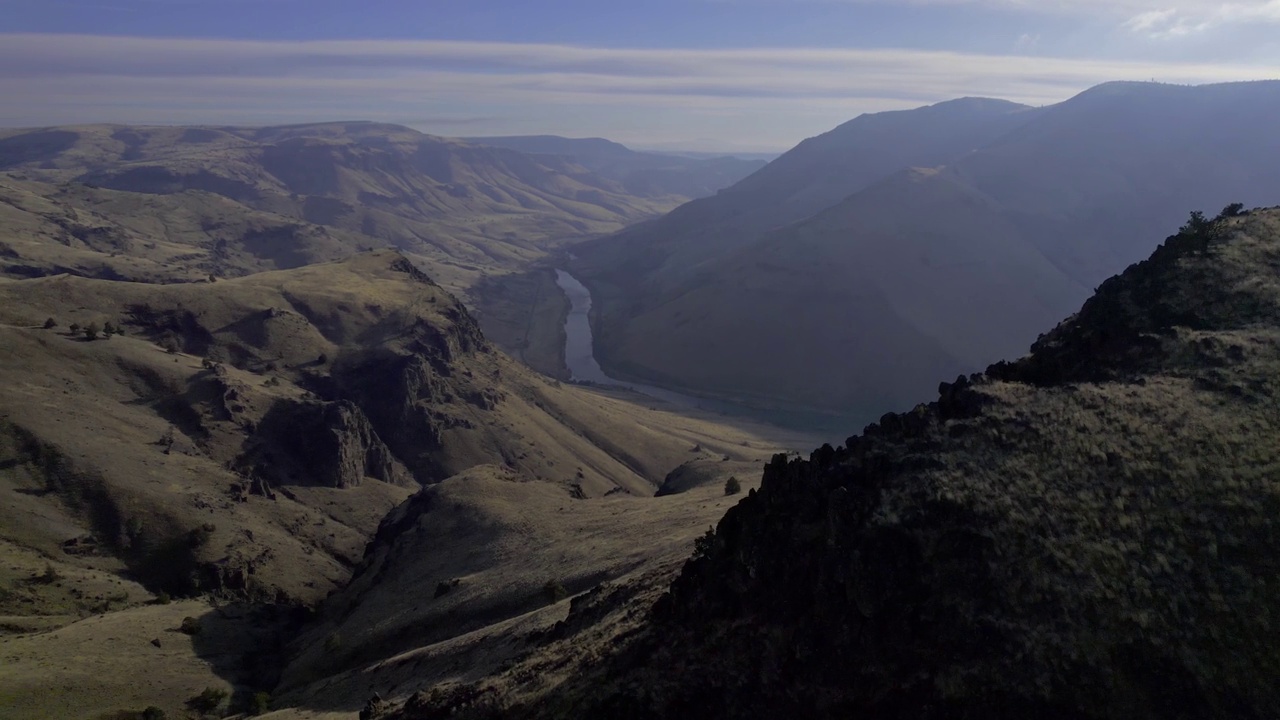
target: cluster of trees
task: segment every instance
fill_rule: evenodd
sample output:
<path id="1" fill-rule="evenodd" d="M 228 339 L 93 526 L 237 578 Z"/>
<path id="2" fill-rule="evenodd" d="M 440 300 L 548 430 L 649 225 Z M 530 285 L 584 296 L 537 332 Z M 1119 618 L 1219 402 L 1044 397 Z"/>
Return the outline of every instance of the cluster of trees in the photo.
<path id="1" fill-rule="evenodd" d="M 125 334 L 123 327 L 107 321 L 100 327 L 96 322 L 92 322 L 87 326 L 82 326 L 78 323 L 72 323 L 67 327 L 72 336 L 82 335 L 87 340 L 108 339 L 113 335 L 121 335 Z M 43 324 L 43 329 L 53 329 L 59 326 L 55 318 L 49 317 Z"/>

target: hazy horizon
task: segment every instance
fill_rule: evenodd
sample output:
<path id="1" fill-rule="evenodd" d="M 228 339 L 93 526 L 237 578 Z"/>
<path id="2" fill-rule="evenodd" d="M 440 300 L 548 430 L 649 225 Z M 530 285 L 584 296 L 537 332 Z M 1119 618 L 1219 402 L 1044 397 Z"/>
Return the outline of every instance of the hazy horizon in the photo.
<path id="1" fill-rule="evenodd" d="M 574 0 L 526 4 L 490 0 L 432 3 L 386 0 L 364 3 L 288 0 L 0 0 L 9 20 L 0 43 L 0 126 L 20 127 L 95 123 L 265 125 L 356 119 L 397 123 L 444 136 L 547 135 L 608 138 L 639 149 L 776 153 L 864 112 L 909 108 L 964 96 L 994 97 L 1034 105 L 1055 103 L 1093 85 L 1118 80 L 1202 83 L 1275 78 L 1280 60 L 1280 0 L 1248 0 L 1235 3 L 1069 0 L 1030 5 L 1012 0 L 666 0 L 640 5 L 605 6 Z"/>

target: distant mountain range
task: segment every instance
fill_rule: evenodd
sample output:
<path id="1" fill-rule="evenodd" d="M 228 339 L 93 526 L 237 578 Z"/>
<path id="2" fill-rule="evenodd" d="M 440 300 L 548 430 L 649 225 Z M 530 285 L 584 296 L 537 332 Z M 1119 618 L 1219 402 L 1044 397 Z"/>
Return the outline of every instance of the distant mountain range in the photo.
<path id="1" fill-rule="evenodd" d="M 1001 356 L 1019 356 L 1041 331 L 1077 306 L 1102 279 L 1151 252 L 1152 240 L 1193 207 L 1215 212 L 1227 203 L 1270 204 L 1280 197 L 1280 139 L 1272 119 L 1280 116 L 1280 81 L 1194 87 L 1139 83 L 1101 85 L 1058 105 L 1036 109 L 995 100 L 963 99 L 910 111 L 866 115 L 801 144 L 763 169 L 713 197 L 692 201 L 664 217 L 578 247 L 576 271 L 595 293 L 598 311 L 597 356 L 611 374 L 776 407 L 805 406 L 861 422 L 920 396 L 939 377 L 972 371 Z"/>
<path id="2" fill-rule="evenodd" d="M 415 257 L 455 291 L 469 286 L 481 273 L 522 268 L 562 242 L 611 232 L 734 182 L 758 166 L 740 160 L 694 161 L 619 151 L 597 171 L 565 153 L 529 152 L 426 135 L 397 125 L 349 122 L 260 128 L 91 126 L 0 131 L 0 250 L 0 273 L 23 278 L 61 271 L 101 277 L 169 281 L 288 268 L 343 257 L 365 248 L 392 246 Z"/>
<path id="3" fill-rule="evenodd" d="M 618 182 L 629 192 L 642 196 L 675 194 L 695 198 L 711 195 L 767 165 L 762 158 L 745 159 L 730 155 L 638 152 L 618 143 L 598 138 L 575 139 L 553 136 L 465 137 L 466 142 L 510 149 L 533 155 L 551 155 L 570 158 L 602 177 Z"/>

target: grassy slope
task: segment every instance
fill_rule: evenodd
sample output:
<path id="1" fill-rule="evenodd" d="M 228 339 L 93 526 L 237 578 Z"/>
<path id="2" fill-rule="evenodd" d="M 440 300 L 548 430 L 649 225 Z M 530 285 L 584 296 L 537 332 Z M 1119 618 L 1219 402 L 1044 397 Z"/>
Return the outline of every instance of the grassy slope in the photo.
<path id="1" fill-rule="evenodd" d="M 370 479 L 345 489 L 312 486 L 287 451 L 275 463 L 294 480 L 276 481 L 274 500 L 251 492 L 242 503 L 236 499 L 245 481 L 238 459 L 251 445 L 252 429 L 280 402 L 316 403 L 321 400 L 303 387 L 374 346 L 399 351 L 419 340 L 469 331 L 465 312 L 440 288 L 394 268 L 401 257 L 382 251 L 339 262 L 210 283 L 157 286 L 66 277 L 0 282 L 0 364 L 6 381 L 0 385 L 0 494 L 1 581 L 0 612 L 8 629 L 26 632 L 64 626 L 93 613 L 126 610 L 147 628 L 152 616 L 139 608 L 166 579 L 145 561 L 151 550 L 206 524 L 214 529 L 192 553 L 196 569 L 211 563 L 230 572 L 248 571 L 249 590 L 258 597 L 276 593 L 312 603 L 346 580 L 383 515 L 410 494 L 409 489 Z M 760 458 L 779 443 L 762 428 L 730 429 L 713 418 L 689 418 L 635 404 L 624 394 L 611 395 L 546 381 L 495 351 L 460 352 L 429 411 L 447 421 L 434 462 L 448 474 L 479 465 L 508 463 L 552 497 L 597 496 L 613 491 L 649 496 L 669 470 L 694 457 Z M 101 710 L 102 688 L 75 689 L 84 664 L 67 661 L 64 670 L 41 670 L 70 688 L 57 702 L 80 702 L 87 718 Z M 66 325 L 124 321 L 128 335 L 90 342 L 66 334 Z M 24 697 L 5 716 L 38 717 L 49 712 L 17 689 L 22 677 L 0 670 L 0 687 Z M 18 657 L 61 657 L 58 644 L 42 650 L 44 636 L 26 637 Z M 95 553 L 68 555 L 62 543 L 91 534 L 98 541 Z M 474 404 L 474 386 L 499 390 L 492 408 Z M 50 562 L 65 579 L 48 585 L 31 580 Z M 154 702 L 173 708 L 186 698 L 176 684 Z M 119 651 L 104 639 L 86 663 Z M 37 328 L 47 315 L 59 319 L 58 330 Z M 185 351 L 167 353 L 156 342 L 171 342 Z M 122 577 L 143 577 L 150 591 Z M 205 358 L 223 363 L 211 371 Z"/>
<path id="2" fill-rule="evenodd" d="M 169 281 L 209 275 L 231 276 L 334 259 L 365 248 L 393 246 L 416 257 L 451 292 L 470 288 L 483 274 L 518 270 L 562 242 L 614 231 L 629 223 L 673 208 L 684 197 L 634 193 L 559 156 L 533 157 L 502 148 L 481 147 L 426 135 L 401 127 L 363 122 L 270 128 L 182 128 L 94 126 L 0 132 L 0 271 L 16 277 L 63 269 L 94 276 Z"/>

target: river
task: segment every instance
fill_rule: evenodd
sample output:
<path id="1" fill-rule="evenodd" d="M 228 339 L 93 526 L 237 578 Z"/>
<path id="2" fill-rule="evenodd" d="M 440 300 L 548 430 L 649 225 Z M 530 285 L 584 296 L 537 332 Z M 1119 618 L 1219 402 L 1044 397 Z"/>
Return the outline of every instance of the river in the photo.
<path id="1" fill-rule="evenodd" d="M 590 319 L 592 300 L 589 289 L 567 271 L 557 269 L 557 283 L 570 300 L 570 311 L 565 322 L 566 339 L 565 362 L 573 381 L 628 389 L 682 408 L 704 410 L 722 415 L 747 417 L 781 427 L 822 433 L 831 437 L 843 437 L 849 427 L 861 427 L 872 419 L 852 419 L 846 417 L 801 409 L 789 410 L 766 410 L 724 401 L 692 396 L 658 387 L 613 378 L 604 372 L 594 355 L 593 337 Z"/>
<path id="2" fill-rule="evenodd" d="M 612 378 L 605 373 L 594 356 L 593 336 L 590 321 L 592 299 L 589 289 L 567 271 L 556 269 L 557 283 L 570 300 L 570 310 L 565 323 L 566 338 L 565 361 L 573 381 L 586 382 L 625 388 L 681 406 L 721 412 L 729 411 L 732 406 L 726 403 L 691 396 L 665 389 Z"/>

